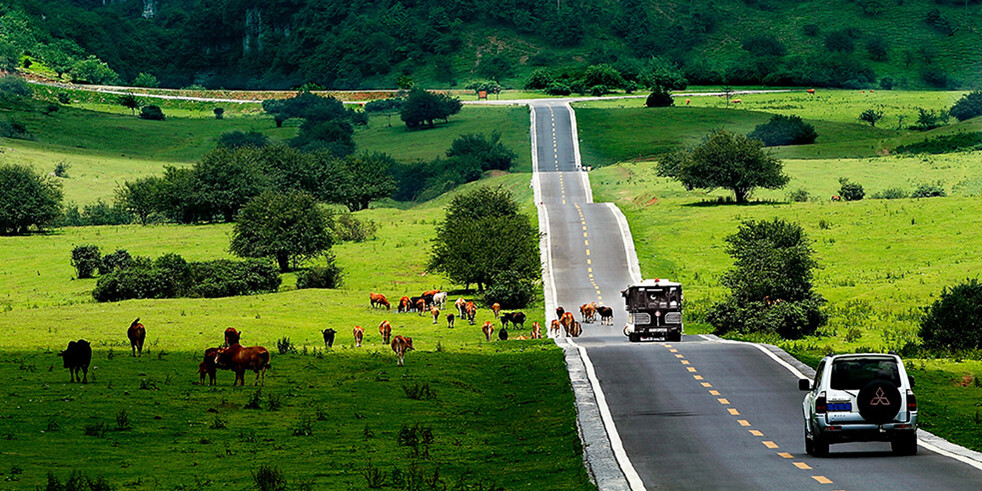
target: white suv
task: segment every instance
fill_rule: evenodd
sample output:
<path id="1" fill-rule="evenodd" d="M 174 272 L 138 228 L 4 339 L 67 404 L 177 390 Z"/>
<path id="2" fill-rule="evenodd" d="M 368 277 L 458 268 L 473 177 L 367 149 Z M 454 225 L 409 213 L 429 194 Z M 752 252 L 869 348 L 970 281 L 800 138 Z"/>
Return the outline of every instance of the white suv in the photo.
<path id="1" fill-rule="evenodd" d="M 864 441 L 889 441 L 895 454 L 912 455 L 917 453 L 917 410 L 916 399 L 912 391 L 913 381 L 907 374 L 901 359 L 893 354 L 867 354 L 827 355 L 818 366 L 814 382 L 807 379 L 799 379 L 799 389 L 808 392 L 803 401 L 803 409 L 805 424 L 805 448 L 809 455 L 826 456 L 832 443 Z"/>

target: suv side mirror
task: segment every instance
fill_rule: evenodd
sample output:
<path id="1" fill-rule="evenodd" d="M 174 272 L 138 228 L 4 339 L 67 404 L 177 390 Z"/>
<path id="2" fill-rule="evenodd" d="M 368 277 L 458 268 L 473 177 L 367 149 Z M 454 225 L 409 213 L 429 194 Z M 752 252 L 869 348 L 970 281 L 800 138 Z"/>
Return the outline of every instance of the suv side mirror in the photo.
<path id="1" fill-rule="evenodd" d="M 812 390 L 811 383 L 812 382 L 808 379 L 799 379 L 798 382 L 798 386 L 799 390 L 804 391 L 808 391 Z"/>
<path id="2" fill-rule="evenodd" d="M 915 384 L 915 380 L 912 375 L 908 375 L 908 379 L 910 387 L 913 388 L 914 388 Z"/>

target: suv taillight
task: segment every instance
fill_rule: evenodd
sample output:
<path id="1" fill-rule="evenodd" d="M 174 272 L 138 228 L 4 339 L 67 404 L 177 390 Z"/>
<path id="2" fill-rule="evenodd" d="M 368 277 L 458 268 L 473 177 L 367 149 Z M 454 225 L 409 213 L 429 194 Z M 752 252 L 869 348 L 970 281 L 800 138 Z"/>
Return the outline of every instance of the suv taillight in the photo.
<path id="1" fill-rule="evenodd" d="M 815 414 L 825 414 L 827 411 L 827 405 L 826 394 L 823 390 L 818 396 L 815 401 Z"/>
<path id="2" fill-rule="evenodd" d="M 909 388 L 906 392 L 907 410 L 910 412 L 916 412 L 917 410 L 916 396 L 914 394 Z"/>

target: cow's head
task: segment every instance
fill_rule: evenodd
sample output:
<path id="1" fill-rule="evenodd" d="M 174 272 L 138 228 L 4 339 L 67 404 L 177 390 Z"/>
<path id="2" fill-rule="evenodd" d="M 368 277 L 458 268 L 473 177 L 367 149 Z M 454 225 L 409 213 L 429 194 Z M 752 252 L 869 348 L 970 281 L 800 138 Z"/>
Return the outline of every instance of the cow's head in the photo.
<path id="1" fill-rule="evenodd" d="M 326 336 L 333 336 L 337 332 L 335 329 L 329 328 L 322 331 L 322 334 Z"/>

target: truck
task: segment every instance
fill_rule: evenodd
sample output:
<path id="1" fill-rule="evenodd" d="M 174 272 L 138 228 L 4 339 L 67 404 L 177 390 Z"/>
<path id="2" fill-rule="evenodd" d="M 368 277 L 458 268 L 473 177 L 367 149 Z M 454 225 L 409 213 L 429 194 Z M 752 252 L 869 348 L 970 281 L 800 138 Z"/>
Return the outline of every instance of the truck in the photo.
<path id="1" fill-rule="evenodd" d="M 632 343 L 646 339 L 662 339 L 666 341 L 680 341 L 683 331 L 682 306 L 683 302 L 682 287 L 680 283 L 663 279 L 643 280 L 640 284 L 629 286 L 620 292 L 624 298 L 628 315 L 628 323 L 624 329 L 624 333 Z"/>

